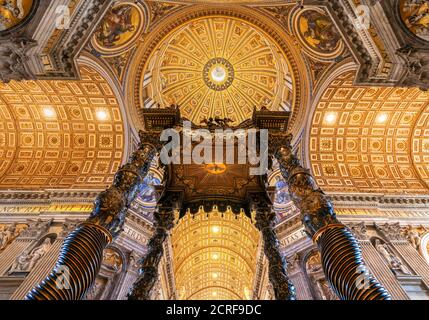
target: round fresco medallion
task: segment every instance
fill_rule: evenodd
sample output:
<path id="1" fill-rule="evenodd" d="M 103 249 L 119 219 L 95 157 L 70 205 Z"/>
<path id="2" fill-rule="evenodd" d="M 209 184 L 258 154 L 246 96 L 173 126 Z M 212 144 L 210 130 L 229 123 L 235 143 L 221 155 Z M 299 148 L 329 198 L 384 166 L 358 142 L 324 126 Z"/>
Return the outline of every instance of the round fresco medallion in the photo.
<path id="1" fill-rule="evenodd" d="M 32 0 L 0 0 L 0 32 L 11 31 L 22 24 L 27 21 L 35 10 L 36 6 L 36 1 Z"/>
<path id="2" fill-rule="evenodd" d="M 418 37 L 424 40 L 429 41 L 429 2 L 426 0 L 400 0 L 400 12 L 402 21 L 403 21 L 408 29 L 409 30 Z"/>
<path id="3" fill-rule="evenodd" d="M 300 12 L 295 18 L 295 28 L 300 39 L 305 48 L 317 57 L 326 58 L 331 58 L 340 54 L 343 49 L 343 42 L 341 41 L 341 37 L 335 25 L 331 19 L 323 10 L 311 9 Z"/>
<path id="4" fill-rule="evenodd" d="M 109 54 L 116 53 L 132 45 L 143 29 L 143 25 L 144 15 L 139 6 L 133 3 L 127 3 L 121 3 L 112 7 L 106 14 L 98 27 L 92 40 L 92 43 L 97 50 L 102 53 Z"/>

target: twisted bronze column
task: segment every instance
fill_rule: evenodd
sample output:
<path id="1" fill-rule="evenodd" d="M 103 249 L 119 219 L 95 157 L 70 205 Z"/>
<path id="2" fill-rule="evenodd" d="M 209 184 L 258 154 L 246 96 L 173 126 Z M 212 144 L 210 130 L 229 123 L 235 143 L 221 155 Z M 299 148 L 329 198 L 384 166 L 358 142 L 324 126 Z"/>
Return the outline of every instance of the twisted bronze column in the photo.
<path id="1" fill-rule="evenodd" d="M 287 274 L 287 264 L 285 260 L 282 256 L 279 249 L 279 243 L 273 227 L 275 219 L 275 214 L 268 205 L 262 206 L 260 205 L 256 207 L 256 227 L 261 231 L 264 244 L 264 252 L 268 260 L 269 274 L 269 280 L 273 287 L 276 300 L 296 300 L 296 291 L 294 286 Z"/>
<path id="2" fill-rule="evenodd" d="M 295 204 L 300 210 L 303 223 L 307 233 L 317 245 L 321 254 L 322 265 L 327 279 L 333 289 L 342 300 L 391 300 L 390 295 L 375 278 L 369 275 L 364 263 L 358 241 L 347 227 L 337 219 L 332 203 L 316 183 L 309 171 L 301 166 L 298 158 L 294 155 L 291 145 L 292 136 L 283 134 L 270 134 L 269 151 L 278 161 L 282 175 L 288 184 L 291 197 Z"/>
<path id="3" fill-rule="evenodd" d="M 174 211 L 179 205 L 179 195 L 175 193 L 170 193 L 159 200 L 157 208 L 154 214 L 154 222 L 156 229 L 148 244 L 148 251 L 144 257 L 140 261 L 141 266 L 139 272 L 140 276 L 138 280 L 134 283 L 132 288 L 128 294 L 128 300 L 149 300 L 150 298 L 151 292 L 155 285 L 159 275 L 158 272 L 158 267 L 164 252 L 163 245 L 168 236 L 168 232 L 172 229 L 174 225 L 175 215 Z"/>
<path id="4" fill-rule="evenodd" d="M 50 274 L 38 285 L 29 292 L 26 297 L 27 300 L 73 300 L 82 299 L 94 281 L 101 265 L 103 254 L 103 249 L 122 231 L 128 207 L 137 195 L 139 187 L 149 170 L 151 162 L 162 146 L 158 134 L 141 133 L 141 142 L 137 151 L 133 153 L 129 162 L 121 167 L 115 175 L 112 186 L 99 194 L 95 201 L 94 208 L 89 218 L 68 235 L 64 241 L 57 263 Z"/>

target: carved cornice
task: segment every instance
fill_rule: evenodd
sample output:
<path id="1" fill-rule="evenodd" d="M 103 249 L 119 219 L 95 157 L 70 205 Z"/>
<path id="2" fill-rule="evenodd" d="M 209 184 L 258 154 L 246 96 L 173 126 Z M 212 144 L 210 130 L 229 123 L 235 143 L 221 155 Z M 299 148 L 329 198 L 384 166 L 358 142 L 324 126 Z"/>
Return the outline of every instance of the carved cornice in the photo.
<path id="1" fill-rule="evenodd" d="M 41 191 L 35 190 L 0 190 L 0 203 L 5 204 L 31 204 L 35 203 L 50 204 L 54 202 L 67 203 L 92 203 L 97 195 L 102 190 L 77 190 L 79 189 L 71 190 L 69 189 L 65 190 L 58 189 L 54 190 L 45 190 Z"/>
<path id="2" fill-rule="evenodd" d="M 299 228 L 303 227 L 302 226 L 301 218 L 299 212 L 298 212 L 293 215 L 289 217 L 277 224 L 275 228 L 277 233 L 280 235 L 286 234 L 290 234 L 291 233 Z"/>
<path id="3" fill-rule="evenodd" d="M 39 79 L 62 79 L 66 78 L 75 79 L 79 78 L 79 73 L 76 62 L 77 57 L 92 33 L 98 22 L 113 0 L 107 0 L 77 1 L 40 1 L 34 14 L 25 26 L 20 27 L 16 32 L 8 33 L 3 38 L 0 33 L 0 77 L 1 81 Z M 66 12 L 61 12 L 61 6 L 68 8 L 70 15 L 68 22 Z M 64 21 L 59 21 L 60 14 L 64 14 Z"/>
<path id="4" fill-rule="evenodd" d="M 134 228 L 137 228 L 137 231 L 140 231 L 149 235 L 155 230 L 154 226 L 152 221 L 149 221 L 143 218 L 136 213 L 129 211 L 129 214 L 127 215 L 126 222 L 129 225 Z"/>
<path id="5" fill-rule="evenodd" d="M 50 52 L 50 57 L 56 70 L 49 72 L 47 72 L 39 77 L 55 78 L 63 77 L 77 78 L 78 72 L 76 66 L 75 59 L 85 44 L 102 15 L 112 2 L 114 0 L 95 0 L 91 1 L 82 1 L 82 3 L 76 10 L 70 22 L 69 28 L 64 31 L 53 47 Z"/>
<path id="6" fill-rule="evenodd" d="M 429 196 L 425 195 L 395 195 L 373 194 L 329 194 L 329 196 L 337 207 L 381 208 L 401 208 L 407 210 L 421 208 L 429 208 Z"/>
<path id="7" fill-rule="evenodd" d="M 391 209 L 408 211 L 419 210 L 429 208 L 429 196 L 423 195 L 407 195 L 407 196 L 375 194 L 329 194 L 328 197 L 333 201 L 335 208 L 358 209 Z M 277 224 L 275 228 L 281 239 L 301 228 L 301 219 L 298 211 L 282 220 L 277 222 Z M 411 218 L 408 214 L 402 218 Z M 383 211 L 380 211 L 379 216 L 383 216 Z M 341 221 L 343 214 L 338 215 Z M 415 217 L 421 219 L 421 216 Z M 387 214 L 385 218 L 389 218 Z"/>
<path id="8" fill-rule="evenodd" d="M 305 4 L 321 5 L 328 9 L 339 25 L 344 37 L 348 42 L 360 65 L 360 69 L 355 82 L 359 85 L 382 85 L 412 87 L 418 87 L 423 90 L 429 90 L 429 79 L 428 75 L 429 67 L 429 43 L 411 33 L 406 27 L 400 16 L 399 0 L 384 1 L 376 0 L 362 0 L 359 5 L 367 6 L 371 21 L 370 30 L 356 28 L 358 6 L 349 0 L 305 0 Z"/>

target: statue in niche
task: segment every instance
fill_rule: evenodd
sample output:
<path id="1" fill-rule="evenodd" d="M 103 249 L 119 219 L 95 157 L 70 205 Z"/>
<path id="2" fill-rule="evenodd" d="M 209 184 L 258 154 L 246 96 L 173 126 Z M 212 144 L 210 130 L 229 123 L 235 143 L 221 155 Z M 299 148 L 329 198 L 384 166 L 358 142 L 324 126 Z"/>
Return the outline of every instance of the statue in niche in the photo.
<path id="1" fill-rule="evenodd" d="M 102 279 L 98 278 L 97 277 L 94 283 L 88 292 L 86 296 L 86 300 L 93 300 L 97 299 L 100 295 L 101 292 L 104 288 L 104 282 Z"/>
<path id="2" fill-rule="evenodd" d="M 307 273 L 311 281 L 314 285 L 314 289 L 316 290 L 319 297 L 323 300 L 338 300 L 338 298 L 334 291 L 331 288 L 328 282 L 325 277 L 321 263 L 320 256 L 318 253 L 314 253 L 307 259 L 306 265 Z"/>
<path id="3" fill-rule="evenodd" d="M 16 259 L 11 268 L 9 271 L 9 275 L 10 274 L 17 272 L 21 272 L 26 271 L 28 270 L 29 260 L 30 259 L 28 250 L 24 250 Z"/>
<path id="4" fill-rule="evenodd" d="M 5 235 L 6 226 L 2 226 L 4 225 L 0 226 L 0 246 L 1 246 L 3 239 Z"/>
<path id="5" fill-rule="evenodd" d="M 19 272 L 30 272 L 38 262 L 49 250 L 51 246 L 51 238 L 46 238 L 41 245 L 37 246 L 30 252 L 28 250 L 24 250 L 16 259 L 8 273 L 11 274 Z"/>
<path id="6" fill-rule="evenodd" d="M 409 269 L 403 264 L 400 258 L 395 255 L 386 243 L 382 243 L 379 239 L 376 239 L 374 244 L 377 250 L 384 258 L 388 263 L 391 270 L 395 272 L 399 272 L 406 275 L 411 275 L 411 273 Z"/>
<path id="7" fill-rule="evenodd" d="M 8 227 L 4 226 L 2 231 L 1 229 L 0 236 L 0 250 L 3 250 L 8 244 L 16 235 L 16 233 L 15 235 L 16 229 L 15 224 Z"/>

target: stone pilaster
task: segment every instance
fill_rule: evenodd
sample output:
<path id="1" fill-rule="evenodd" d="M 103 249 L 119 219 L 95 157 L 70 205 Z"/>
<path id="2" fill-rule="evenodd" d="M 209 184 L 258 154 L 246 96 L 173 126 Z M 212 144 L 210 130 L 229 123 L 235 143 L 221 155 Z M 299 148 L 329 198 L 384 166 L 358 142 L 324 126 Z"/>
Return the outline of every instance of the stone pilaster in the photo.
<path id="1" fill-rule="evenodd" d="M 300 256 L 296 255 L 288 259 L 289 262 L 288 269 L 289 276 L 296 289 L 296 300 L 311 300 L 312 298 L 311 292 L 306 278 L 301 266 Z"/>
<path id="2" fill-rule="evenodd" d="M 393 243 L 394 247 L 404 258 L 409 266 L 416 272 L 418 276 L 421 276 L 424 283 L 429 287 L 429 264 L 425 260 L 418 252 L 418 251 L 407 242 L 403 242 L 401 243 Z"/>
<path id="3" fill-rule="evenodd" d="M 47 253 L 42 257 L 31 271 L 17 290 L 13 294 L 10 299 L 13 300 L 22 300 L 33 286 L 43 280 L 55 264 L 63 241 L 60 239 L 56 239 Z"/>
<path id="4" fill-rule="evenodd" d="M 380 282 L 389 292 L 393 300 L 409 300 L 408 296 L 404 290 L 399 283 L 396 277 L 383 259 L 380 255 L 376 249 L 369 240 L 361 240 L 360 243 L 363 257 L 370 271 Z"/>
<path id="5" fill-rule="evenodd" d="M 117 296 L 118 301 L 119 300 L 127 300 L 127 295 L 132 287 L 134 283 L 138 278 L 139 274 L 138 273 L 138 266 L 137 261 L 138 259 L 133 252 L 130 255 L 128 265 L 128 269 L 127 267 L 126 273 L 121 284 L 121 287 Z"/>
<path id="6" fill-rule="evenodd" d="M 175 193 L 171 192 L 159 200 L 157 208 L 154 214 L 155 226 L 155 231 L 148 244 L 148 252 L 140 261 L 139 279 L 134 283 L 133 287 L 128 295 L 128 300 L 149 300 L 151 297 L 151 292 L 157 283 L 159 275 L 159 265 L 164 252 L 164 244 L 168 236 L 168 232 L 173 228 L 175 219 L 175 210 L 180 209 L 182 198 L 180 193 Z"/>
<path id="7" fill-rule="evenodd" d="M 173 211 L 166 211 L 162 212 L 154 212 L 156 230 L 149 242 L 148 247 L 148 252 L 140 262 L 141 266 L 139 272 L 140 276 L 133 286 L 131 291 L 128 296 L 128 300 L 149 300 L 151 295 L 152 290 L 156 284 L 159 276 L 159 265 L 164 252 L 163 245 L 167 237 L 169 230 L 173 227 L 174 217 Z"/>

